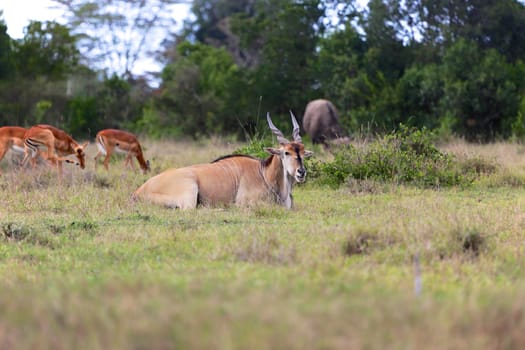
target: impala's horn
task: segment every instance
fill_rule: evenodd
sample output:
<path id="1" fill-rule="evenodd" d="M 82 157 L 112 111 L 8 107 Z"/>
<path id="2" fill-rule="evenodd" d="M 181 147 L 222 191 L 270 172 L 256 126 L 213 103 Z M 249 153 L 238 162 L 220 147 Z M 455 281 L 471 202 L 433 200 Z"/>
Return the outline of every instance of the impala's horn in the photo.
<path id="1" fill-rule="evenodd" d="M 282 132 L 274 125 L 270 117 L 269 111 L 267 114 L 267 119 L 270 129 L 275 136 L 276 136 L 279 143 L 279 144 L 283 144 L 290 143 L 284 136 Z"/>

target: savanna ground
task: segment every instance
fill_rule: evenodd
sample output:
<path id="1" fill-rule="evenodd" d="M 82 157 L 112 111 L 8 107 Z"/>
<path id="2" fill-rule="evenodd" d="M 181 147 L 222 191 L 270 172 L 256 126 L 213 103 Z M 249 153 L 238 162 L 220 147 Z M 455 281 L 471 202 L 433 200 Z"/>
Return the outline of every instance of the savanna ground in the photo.
<path id="1" fill-rule="evenodd" d="M 113 161 L 109 172 L 93 169 L 94 145 L 90 146 L 86 170 L 68 167 L 60 185 L 51 170 L 17 172 L 4 159 L 0 181 L 0 349 L 319 349 L 466 349 L 508 349 L 525 347 L 525 147 L 518 144 L 469 145 L 458 141 L 441 147 L 459 157 L 479 156 L 498 163 L 498 171 L 477 180 L 472 186 L 441 189 L 424 189 L 380 183 L 351 181 L 337 189 L 307 183 L 294 189 L 295 208 L 291 211 L 267 204 L 252 208 L 200 209 L 193 211 L 180 211 L 129 201 L 130 193 L 149 177 L 123 169 L 123 158 Z M 154 174 L 168 168 L 209 161 L 240 146 L 219 140 L 200 143 L 145 142 L 147 156 L 151 161 Z M 320 149 L 316 149 L 318 158 L 330 157 Z"/>

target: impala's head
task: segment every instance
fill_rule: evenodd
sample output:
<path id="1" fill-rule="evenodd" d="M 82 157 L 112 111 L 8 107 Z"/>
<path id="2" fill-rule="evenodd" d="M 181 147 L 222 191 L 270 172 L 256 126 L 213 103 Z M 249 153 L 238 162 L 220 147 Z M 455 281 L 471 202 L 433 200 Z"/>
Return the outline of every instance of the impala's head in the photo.
<path id="1" fill-rule="evenodd" d="M 293 127 L 293 135 L 294 141 L 292 142 L 288 141 L 283 135 L 281 131 L 275 127 L 271 120 L 269 113 L 267 115 L 267 120 L 272 133 L 276 136 L 280 146 L 279 148 L 267 148 L 266 150 L 270 153 L 279 156 L 283 165 L 284 170 L 287 175 L 294 178 L 298 182 L 305 182 L 306 170 L 304 166 L 303 160 L 313 154 L 313 152 L 305 150 L 300 134 L 299 126 L 292 112 L 290 111 Z"/>
<path id="2" fill-rule="evenodd" d="M 143 166 L 141 163 L 141 166 L 143 174 L 147 174 L 150 170 L 151 171 L 150 161 L 148 160 L 146 160 Z"/>
<path id="3" fill-rule="evenodd" d="M 85 167 L 85 151 L 84 151 L 88 144 L 88 142 L 85 143 L 81 145 L 72 145 L 74 150 L 74 153 L 78 160 L 78 164 L 83 170 Z"/>

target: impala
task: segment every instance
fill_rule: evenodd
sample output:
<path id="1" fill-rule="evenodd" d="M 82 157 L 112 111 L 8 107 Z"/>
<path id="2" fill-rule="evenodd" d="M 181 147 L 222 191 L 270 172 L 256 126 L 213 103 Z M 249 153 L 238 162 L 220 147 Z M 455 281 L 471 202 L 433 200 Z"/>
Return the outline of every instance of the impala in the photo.
<path id="1" fill-rule="evenodd" d="M 83 169 L 85 168 L 85 154 L 84 150 L 88 143 L 80 145 L 69 135 L 64 131 L 50 125 L 40 124 L 30 128 L 26 133 L 24 137 L 24 157 L 23 164 L 26 164 L 29 159 L 34 160 L 39 153 L 43 155 L 50 163 L 58 168 L 59 174 L 62 172 L 62 162 L 74 163 L 78 165 Z M 68 155 L 75 155 L 79 162 L 75 162 L 67 158 Z M 42 147 L 47 148 L 47 155 L 42 151 Z"/>
<path id="2" fill-rule="evenodd" d="M 288 141 L 272 122 L 268 113 L 267 120 L 270 128 L 280 144 L 279 148 L 265 148 L 271 155 L 265 160 L 243 155 L 230 155 L 222 157 L 208 164 L 200 164 L 178 169 L 169 169 L 151 178 L 135 191 L 132 198 L 140 198 L 166 206 L 184 209 L 195 208 L 199 205 L 210 206 L 227 205 L 233 203 L 239 205 L 251 205 L 261 201 L 271 201 L 289 208 L 293 206 L 292 197 L 292 188 L 294 184 L 305 180 L 306 172 L 303 162 L 304 158 L 309 156 L 313 153 L 305 150 L 299 132 L 299 126 L 293 114 L 291 114 L 293 126 L 293 142 Z"/>
<path id="3" fill-rule="evenodd" d="M 24 136 L 27 130 L 26 128 L 15 126 L 6 126 L 4 127 L 0 127 L 0 161 L 4 158 L 8 151 L 10 150 L 16 153 L 23 154 L 24 152 Z"/>
<path id="4" fill-rule="evenodd" d="M 126 154 L 125 165 L 129 165 L 133 169 L 134 169 L 132 157 L 136 157 L 143 173 L 147 173 L 150 169 L 149 164 L 144 158 L 141 146 L 135 135 L 125 131 L 113 129 L 106 129 L 98 132 L 96 136 L 96 143 L 98 148 L 98 152 L 95 157 L 95 169 L 97 165 L 98 158 L 103 155 L 105 156 L 103 163 L 107 171 L 110 158 L 113 152 L 122 153 Z"/>

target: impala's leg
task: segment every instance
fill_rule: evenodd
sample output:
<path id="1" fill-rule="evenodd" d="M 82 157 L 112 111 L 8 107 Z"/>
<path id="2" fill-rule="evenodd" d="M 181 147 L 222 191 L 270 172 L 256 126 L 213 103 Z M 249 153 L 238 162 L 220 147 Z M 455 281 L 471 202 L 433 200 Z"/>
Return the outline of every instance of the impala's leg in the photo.
<path id="1" fill-rule="evenodd" d="M 126 165 L 129 166 L 132 170 L 136 170 L 135 169 L 132 157 L 133 157 L 133 155 L 131 151 L 127 153 L 125 161 L 125 167 Z"/>
<path id="2" fill-rule="evenodd" d="M 46 158 L 49 164 L 50 163 L 52 166 L 57 167 L 58 165 L 58 160 L 55 154 L 54 149 L 54 145 L 46 145 L 48 150 Z"/>
<path id="3" fill-rule="evenodd" d="M 39 155 L 41 159 L 47 160 L 47 156 L 45 152 L 39 149 L 38 149 L 36 153 L 30 158 L 31 163 L 31 167 L 34 168 L 37 166 L 37 162 Z"/>
<path id="4" fill-rule="evenodd" d="M 102 154 L 103 153 L 99 150 L 95 156 L 94 158 L 95 166 L 94 164 L 95 170 L 97 169 L 98 161 L 98 160 Z"/>
<path id="5" fill-rule="evenodd" d="M 94 156 L 95 166 L 95 170 L 97 169 L 98 163 L 98 159 L 103 155 L 107 155 L 107 152 L 102 142 L 98 138 L 96 143 L 98 151 L 95 157 Z M 102 141 L 102 138 L 101 139 Z"/>
<path id="6" fill-rule="evenodd" d="M 2 160 L 7 152 L 8 148 L 7 144 L 6 146 L 0 146 L 0 161 Z"/>
<path id="7" fill-rule="evenodd" d="M 62 174 L 62 163 L 63 157 L 59 157 L 56 153 L 54 144 L 55 142 L 54 136 L 50 132 L 45 135 L 46 136 L 44 140 L 42 142 L 47 149 L 47 154 L 46 158 L 49 164 L 50 164 L 56 168 L 60 177 Z"/>
<path id="8" fill-rule="evenodd" d="M 24 156 L 21 164 L 21 168 L 23 168 L 26 164 L 30 157 L 30 150 L 26 147 L 24 151 Z"/>
<path id="9" fill-rule="evenodd" d="M 113 152 L 113 148 L 109 148 L 109 146 L 106 150 L 106 155 L 103 162 L 104 166 L 106 170 L 109 170 L 109 161 L 111 156 Z"/>
<path id="10" fill-rule="evenodd" d="M 36 157 L 39 153 L 39 151 L 38 147 L 33 148 L 26 145 L 25 144 L 24 153 L 24 157 L 21 163 L 21 168 L 23 168 L 27 165 L 28 161 L 31 161 L 31 166 L 33 169 L 36 165 Z"/>
<path id="11" fill-rule="evenodd" d="M 1 147 L 0 150 L 0 161 L 2 160 L 7 152 L 7 147 Z M 0 173 L 1 175 L 1 170 Z"/>
<path id="12" fill-rule="evenodd" d="M 63 173 L 63 166 L 62 168 L 63 161 L 61 159 L 57 159 L 57 168 L 59 177 L 61 178 Z"/>

